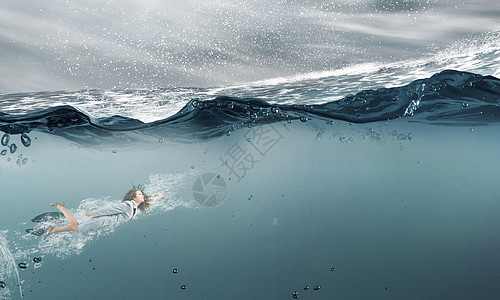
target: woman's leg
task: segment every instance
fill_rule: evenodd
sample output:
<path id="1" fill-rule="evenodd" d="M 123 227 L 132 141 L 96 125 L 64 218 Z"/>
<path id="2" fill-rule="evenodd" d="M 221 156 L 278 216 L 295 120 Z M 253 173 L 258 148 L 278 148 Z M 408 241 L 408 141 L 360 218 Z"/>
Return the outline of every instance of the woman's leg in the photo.
<path id="1" fill-rule="evenodd" d="M 64 214 L 69 223 L 69 224 L 73 230 L 73 231 L 78 232 L 78 226 L 79 224 L 75 217 L 66 209 L 66 204 L 64 203 L 60 203 L 54 202 L 56 203 L 52 203 L 51 206 L 55 206 L 58 209 Z M 67 231 L 72 231 L 70 230 L 64 230 Z"/>
<path id="2" fill-rule="evenodd" d="M 69 225 L 60 226 L 62 227 L 57 227 L 53 228 L 52 232 L 50 233 L 64 232 L 73 231 L 73 230 L 72 226 L 68 224 Z"/>
<path id="3" fill-rule="evenodd" d="M 69 224 L 64 226 L 58 227 L 49 226 L 48 231 L 47 229 L 47 234 L 44 236 L 44 240 L 49 236 L 55 233 L 59 232 L 63 232 L 74 231 L 73 227 Z"/>

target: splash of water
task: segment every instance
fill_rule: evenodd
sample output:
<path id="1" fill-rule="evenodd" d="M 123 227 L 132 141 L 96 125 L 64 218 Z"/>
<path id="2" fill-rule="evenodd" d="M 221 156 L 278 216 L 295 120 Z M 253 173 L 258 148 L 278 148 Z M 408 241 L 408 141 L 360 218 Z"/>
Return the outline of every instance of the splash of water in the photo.
<path id="1" fill-rule="evenodd" d="M 0 278 L 7 278 L 15 276 L 19 289 L 20 297 L 23 298 L 22 286 L 18 270 L 17 271 L 16 263 L 14 257 L 10 251 L 8 245 L 7 239 L 4 237 L 7 233 L 7 231 L 2 231 L 0 234 Z M 5 297 L 10 297 L 10 291 L 7 287 L 7 289 L 2 289 L 0 296 Z"/>

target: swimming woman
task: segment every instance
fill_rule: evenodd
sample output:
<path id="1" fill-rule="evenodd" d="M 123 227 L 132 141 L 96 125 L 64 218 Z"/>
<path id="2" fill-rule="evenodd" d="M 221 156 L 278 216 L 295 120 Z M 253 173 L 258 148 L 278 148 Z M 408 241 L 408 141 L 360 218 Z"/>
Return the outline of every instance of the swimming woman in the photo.
<path id="1" fill-rule="evenodd" d="M 75 218 L 66 208 L 66 203 L 60 203 L 56 202 L 49 204 L 60 210 L 68 220 L 69 224 L 64 226 L 59 227 L 49 226 L 47 233 L 44 237 L 44 241 L 49 236 L 55 233 L 72 231 L 79 232 L 85 232 L 102 226 L 109 225 L 125 220 L 128 221 L 134 217 L 137 209 L 144 213 L 151 206 L 151 202 L 156 201 L 162 198 L 164 193 L 163 191 L 158 194 L 159 195 L 152 200 L 148 197 L 150 196 L 143 192 L 143 187 L 139 185 L 138 187 L 134 186 L 124 197 L 120 203 L 112 204 L 110 206 L 91 211 L 85 215 L 91 218 L 79 224 Z"/>

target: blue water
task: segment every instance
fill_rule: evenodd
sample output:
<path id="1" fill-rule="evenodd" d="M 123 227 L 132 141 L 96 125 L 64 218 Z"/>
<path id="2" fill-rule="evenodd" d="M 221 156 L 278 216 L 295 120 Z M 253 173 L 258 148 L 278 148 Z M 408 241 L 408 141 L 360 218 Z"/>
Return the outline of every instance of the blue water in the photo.
<path id="1" fill-rule="evenodd" d="M 299 299 L 497 299 L 500 295 L 500 265 L 498 165 L 500 113 L 500 42 L 497 20 L 500 10 L 498 3 L 486 0 L 478 2 L 369 1 L 317 3 L 246 1 L 240 3 L 187 1 L 182 6 L 153 1 L 113 3 L 68 2 L 9 3 L 1 8 L 3 34 L 0 38 L 4 60 L 0 82 L 0 180 L 4 197 L 0 222 L 0 299 L 136 299 L 293 299 L 296 291 Z M 42 240 L 47 225 L 66 224 L 49 202 L 64 202 L 79 221 L 86 220 L 85 212 L 119 201 L 132 186 L 143 183 L 150 196 L 165 190 L 164 198 L 131 221 L 85 233 L 59 233 Z"/>

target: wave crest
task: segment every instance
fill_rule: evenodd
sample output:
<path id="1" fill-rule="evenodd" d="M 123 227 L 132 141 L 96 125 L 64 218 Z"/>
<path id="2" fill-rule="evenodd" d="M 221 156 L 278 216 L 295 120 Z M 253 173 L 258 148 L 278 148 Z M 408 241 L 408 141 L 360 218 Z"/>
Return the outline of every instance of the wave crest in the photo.
<path id="1" fill-rule="evenodd" d="M 339 120 L 356 123 L 366 123 L 406 118 L 410 121 L 444 125 L 482 125 L 500 121 L 500 80 L 495 77 L 451 70 L 446 70 L 426 79 L 419 79 L 404 86 L 363 91 L 354 95 L 349 95 L 340 100 L 317 105 L 307 105 L 271 104 L 261 99 L 220 96 L 211 100 L 201 101 L 193 99 L 174 115 L 154 122 L 146 123 L 136 119 L 120 116 L 116 116 L 94 119 L 83 112 L 71 106 L 61 106 L 20 116 L 0 113 L 0 130 L 8 134 L 18 134 L 27 133 L 33 130 L 41 130 L 64 137 L 83 144 L 98 144 L 108 140 L 133 140 L 151 138 L 155 140 L 168 138 L 173 140 L 187 142 L 218 137 L 243 127 L 282 121 L 317 119 L 326 120 Z"/>

